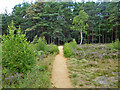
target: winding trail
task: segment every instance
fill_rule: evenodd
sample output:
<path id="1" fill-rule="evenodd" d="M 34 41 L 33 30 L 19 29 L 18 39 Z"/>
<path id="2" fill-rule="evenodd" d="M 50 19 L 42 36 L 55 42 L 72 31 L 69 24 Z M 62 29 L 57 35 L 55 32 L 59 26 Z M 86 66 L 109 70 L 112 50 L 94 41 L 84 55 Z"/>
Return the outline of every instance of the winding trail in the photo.
<path id="1" fill-rule="evenodd" d="M 53 84 L 53 86 L 55 86 L 57 88 L 73 88 L 72 84 L 70 80 L 68 71 L 66 63 L 66 59 L 63 54 L 63 46 L 58 46 L 59 50 L 59 54 L 58 55 L 57 54 L 53 63 L 52 78 L 51 80 Z"/>

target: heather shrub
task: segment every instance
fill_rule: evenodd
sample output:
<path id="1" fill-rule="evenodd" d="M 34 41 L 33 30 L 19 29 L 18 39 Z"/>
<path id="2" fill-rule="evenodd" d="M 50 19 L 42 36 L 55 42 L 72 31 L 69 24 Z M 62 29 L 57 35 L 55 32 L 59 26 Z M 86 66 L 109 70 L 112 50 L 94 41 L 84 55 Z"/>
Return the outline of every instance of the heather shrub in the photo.
<path id="1" fill-rule="evenodd" d="M 100 60 L 107 59 L 113 59 L 118 58 L 118 54 L 120 53 L 119 50 L 115 49 L 109 50 L 111 49 L 107 46 L 109 45 L 101 45 L 97 44 L 95 45 L 78 45 L 76 49 L 74 49 L 75 57 L 77 57 L 79 59 L 94 60 L 102 59 Z"/>
<path id="2" fill-rule="evenodd" d="M 9 76 L 9 73 L 15 74 L 16 73 L 25 73 L 23 74 L 27 73 L 27 71 L 31 70 L 32 67 L 34 67 L 36 61 L 35 60 L 35 56 L 33 50 L 33 48 L 29 48 L 29 43 L 26 41 L 25 34 L 22 34 L 21 30 L 19 29 L 21 28 L 17 29 L 15 28 L 13 24 L 13 21 L 11 26 L 8 26 L 8 33 L 7 35 L 3 35 L 2 40 L 2 65 L 3 69 L 2 71 L 3 75 L 7 75 L 8 74 Z M 13 33 L 17 32 L 16 33 L 16 34 Z"/>
<path id="3" fill-rule="evenodd" d="M 24 78 L 25 79 L 20 79 L 19 81 L 19 85 L 15 86 L 18 88 L 18 87 L 21 88 L 45 88 L 49 87 L 50 84 L 49 73 L 47 69 L 48 69 L 48 65 L 44 65 L 41 61 L 42 65 L 37 66 L 34 68 L 29 72 L 28 72 Z"/>

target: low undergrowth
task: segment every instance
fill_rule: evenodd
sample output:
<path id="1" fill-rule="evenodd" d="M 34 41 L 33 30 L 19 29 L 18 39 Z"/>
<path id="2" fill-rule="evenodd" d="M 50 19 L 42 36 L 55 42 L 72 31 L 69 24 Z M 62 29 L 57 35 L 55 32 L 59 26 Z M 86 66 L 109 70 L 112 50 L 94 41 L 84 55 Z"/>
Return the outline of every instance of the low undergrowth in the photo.
<path id="1" fill-rule="evenodd" d="M 83 59 L 79 60 L 74 58 L 71 58 L 67 60 L 67 64 L 70 71 L 70 76 L 68 77 L 70 77 L 73 84 L 76 88 L 118 88 L 118 64 L 117 59 L 113 59 L 103 60 L 93 61 L 91 60 L 90 62 L 85 59 Z"/>
<path id="2" fill-rule="evenodd" d="M 118 88 L 118 72 L 120 72 L 118 68 L 118 56 L 120 53 L 120 51 L 117 49 L 116 48 L 112 49 L 105 44 L 92 44 L 88 45 L 86 44 L 84 45 L 79 45 L 75 48 L 72 50 L 74 50 L 74 54 L 72 58 L 68 58 L 67 63 L 68 67 L 70 71 L 70 77 L 73 84 L 76 88 Z"/>
<path id="3" fill-rule="evenodd" d="M 119 39 L 116 39 L 114 43 L 113 41 L 111 45 L 108 45 L 108 46 L 111 50 L 116 49 L 120 50 L 120 43 Z"/>
<path id="4" fill-rule="evenodd" d="M 30 71 L 26 74 L 25 75 L 17 73 L 13 76 L 8 77 L 10 78 L 5 78 L 6 80 L 7 81 L 3 81 L 3 87 L 6 88 L 47 88 L 51 87 L 51 82 L 50 82 L 52 67 L 52 63 L 54 59 L 55 55 L 54 53 L 54 55 L 50 55 L 46 58 L 42 59 L 43 60 L 38 61 L 34 69 L 33 67 L 31 71 Z M 8 83 L 8 84 L 5 83 L 9 82 Z"/>
<path id="5" fill-rule="evenodd" d="M 56 54 L 54 53 L 58 54 L 59 52 L 59 50 L 57 46 L 51 43 L 52 44 L 47 45 L 47 43 L 44 37 L 43 38 L 39 37 L 37 40 L 37 35 L 32 42 L 31 41 L 30 48 L 33 47 L 34 47 L 34 50 L 36 54 L 36 56 L 40 56 L 40 57 L 51 54 Z"/>
<path id="6" fill-rule="evenodd" d="M 67 57 L 73 57 L 75 52 L 74 51 L 75 47 L 76 49 L 77 44 L 74 38 L 73 41 L 69 43 L 65 43 L 63 50 L 64 56 Z"/>
<path id="7" fill-rule="evenodd" d="M 85 59 L 89 60 L 93 59 L 91 60 L 105 59 L 114 59 L 118 58 L 118 54 L 120 54 L 119 50 L 117 49 L 110 49 L 108 46 L 107 48 L 108 44 L 107 46 L 102 44 L 97 44 L 91 45 L 93 44 L 88 45 L 86 44 L 84 45 L 78 45 L 77 48 L 74 49 L 74 53 L 75 51 L 74 56 L 78 59 Z"/>
<path id="8" fill-rule="evenodd" d="M 50 77 L 51 79 L 51 73 L 52 61 L 53 61 L 55 56 L 59 51 L 57 46 L 52 44 L 48 45 L 47 44 L 44 38 L 36 38 L 32 41 L 34 42 L 27 42 L 27 40 L 24 33 L 23 35 L 20 29 L 15 28 L 13 21 L 11 25 L 12 26 L 9 26 L 7 35 L 3 35 L 2 40 L 2 88 L 47 88 L 51 86 Z M 15 33 L 16 31 L 16 35 Z"/>

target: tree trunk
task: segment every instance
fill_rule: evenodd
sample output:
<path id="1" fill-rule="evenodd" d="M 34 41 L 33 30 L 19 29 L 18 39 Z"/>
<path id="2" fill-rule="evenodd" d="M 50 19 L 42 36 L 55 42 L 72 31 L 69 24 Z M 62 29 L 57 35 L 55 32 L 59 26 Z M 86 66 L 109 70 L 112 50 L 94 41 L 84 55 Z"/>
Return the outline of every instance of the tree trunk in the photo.
<path id="1" fill-rule="evenodd" d="M 100 42 L 100 17 L 99 19 L 99 44 Z"/>
<path id="2" fill-rule="evenodd" d="M 105 43 L 107 43 L 107 32 L 105 35 Z"/>
<path id="3" fill-rule="evenodd" d="M 104 44 L 104 31 L 102 36 L 103 40 L 102 38 L 103 42 Z"/>
<path id="4" fill-rule="evenodd" d="M 87 35 L 85 33 L 85 43 L 87 43 Z"/>
<path id="5" fill-rule="evenodd" d="M 112 42 L 113 40 L 113 27 L 112 29 Z"/>
<path id="6" fill-rule="evenodd" d="M 60 41 L 58 37 L 58 45 L 60 45 Z"/>
<path id="7" fill-rule="evenodd" d="M 88 30 L 87 37 L 87 42 L 89 45 L 89 34 L 88 36 L 89 32 L 89 28 Z"/>
<path id="8" fill-rule="evenodd" d="M 50 38 L 48 38 L 48 44 L 50 44 Z"/>
<path id="9" fill-rule="evenodd" d="M 92 44 L 93 42 L 93 29 L 92 31 Z"/>
<path id="10" fill-rule="evenodd" d="M 53 41 L 55 45 L 56 43 L 55 39 L 54 38 Z"/>
<path id="11" fill-rule="evenodd" d="M 57 40 L 57 45 L 60 45 L 60 41 L 58 37 Z"/>
<path id="12" fill-rule="evenodd" d="M 57 46 L 59 42 L 58 43 L 59 40 L 57 38 Z"/>
<path id="13" fill-rule="evenodd" d="M 95 27 L 94 34 L 95 32 L 94 39 L 94 43 L 96 43 L 96 24 Z"/>
<path id="14" fill-rule="evenodd" d="M 83 40 L 82 31 L 81 29 L 80 34 L 81 35 L 81 39 L 80 46 L 82 43 L 82 38 Z"/>
<path id="15" fill-rule="evenodd" d="M 52 42 L 52 33 L 51 35 L 51 44 Z"/>
<path id="16" fill-rule="evenodd" d="M 115 40 L 117 39 L 117 25 L 116 27 L 116 31 Z"/>

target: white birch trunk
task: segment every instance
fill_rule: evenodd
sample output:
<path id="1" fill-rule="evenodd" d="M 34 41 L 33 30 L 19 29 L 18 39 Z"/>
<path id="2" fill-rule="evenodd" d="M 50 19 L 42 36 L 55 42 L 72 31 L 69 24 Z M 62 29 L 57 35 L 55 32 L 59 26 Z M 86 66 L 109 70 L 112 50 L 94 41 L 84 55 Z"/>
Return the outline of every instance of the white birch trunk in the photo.
<path id="1" fill-rule="evenodd" d="M 82 32 L 82 28 L 80 32 L 81 38 L 80 46 L 82 43 L 82 38 L 83 40 Z"/>

